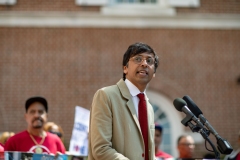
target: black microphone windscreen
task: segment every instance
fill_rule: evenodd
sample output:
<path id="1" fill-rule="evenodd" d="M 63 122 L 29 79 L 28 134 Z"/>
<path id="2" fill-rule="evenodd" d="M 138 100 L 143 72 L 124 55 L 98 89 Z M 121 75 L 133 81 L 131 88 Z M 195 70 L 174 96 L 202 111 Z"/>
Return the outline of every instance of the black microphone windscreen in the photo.
<path id="1" fill-rule="evenodd" d="M 188 95 L 185 95 L 183 98 L 187 104 L 188 107 L 194 115 L 198 117 L 200 114 L 203 114 L 201 110 L 199 108 Z"/>
<path id="2" fill-rule="evenodd" d="M 173 103 L 175 107 L 178 111 L 182 112 L 182 107 L 187 106 L 187 104 L 184 100 L 180 98 L 176 98 L 173 102 Z"/>

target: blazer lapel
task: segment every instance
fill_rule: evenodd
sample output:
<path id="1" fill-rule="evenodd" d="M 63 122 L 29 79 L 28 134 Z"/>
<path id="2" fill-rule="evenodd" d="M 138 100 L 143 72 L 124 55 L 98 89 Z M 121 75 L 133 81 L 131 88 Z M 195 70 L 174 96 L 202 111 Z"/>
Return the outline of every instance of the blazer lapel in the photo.
<path id="1" fill-rule="evenodd" d="M 121 79 L 117 84 L 118 87 L 123 97 L 128 100 L 127 103 L 126 103 L 129 110 L 140 132 L 141 132 L 139 121 L 137 116 L 135 108 L 133 103 L 131 94 L 130 94 L 129 90 L 126 85 L 124 81 Z"/>

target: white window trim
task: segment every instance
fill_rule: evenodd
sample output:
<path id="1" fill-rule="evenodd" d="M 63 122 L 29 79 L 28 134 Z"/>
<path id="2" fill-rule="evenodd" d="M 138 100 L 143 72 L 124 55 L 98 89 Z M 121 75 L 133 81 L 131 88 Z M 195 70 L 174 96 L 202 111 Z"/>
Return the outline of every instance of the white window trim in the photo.
<path id="1" fill-rule="evenodd" d="M 200 0 L 168 0 L 168 4 L 173 7 L 200 7 Z"/>
<path id="2" fill-rule="evenodd" d="M 0 0 L 0 5 L 15 5 L 17 1 L 18 0 Z"/>
<path id="3" fill-rule="evenodd" d="M 105 15 L 119 15 L 130 16 L 134 16 L 157 15 L 170 16 L 174 16 L 176 15 L 176 11 L 175 7 L 199 7 L 200 5 L 200 0 L 156 0 L 156 3 L 113 3 L 111 2 L 115 0 L 109 0 L 109 5 L 105 5 L 101 7 L 101 13 Z"/>
<path id="4" fill-rule="evenodd" d="M 76 5 L 83 5 L 96 6 L 100 6 L 107 5 L 109 3 L 108 0 L 75 0 Z"/>
<path id="5" fill-rule="evenodd" d="M 101 7 L 100 12 L 104 15 L 111 15 L 130 16 L 145 16 L 162 15 L 172 16 L 176 15 L 176 11 L 174 8 L 166 6 L 167 5 L 157 4 L 121 4 L 117 5 L 105 6 Z"/>
<path id="6" fill-rule="evenodd" d="M 199 7 L 200 5 L 200 0 L 156 0 L 156 3 L 161 5 L 166 4 L 172 7 Z M 76 5 L 87 5 L 92 6 L 90 5 L 103 6 L 112 5 L 125 4 L 129 4 L 128 2 L 120 3 L 114 2 L 117 0 L 75 0 Z M 131 5 L 140 4 L 136 2 L 137 3 L 131 3 Z M 8 1 L 6 0 L 0 0 L 3 1 Z"/>
<path id="7" fill-rule="evenodd" d="M 172 143 L 170 147 L 172 152 L 172 155 L 175 157 L 179 156 L 176 150 L 176 144 L 177 138 L 181 135 L 185 133 L 184 128 L 184 126 L 180 123 L 182 119 L 181 114 L 181 113 L 176 110 L 173 106 L 169 99 L 159 93 L 157 93 L 153 91 L 147 90 L 147 95 L 151 103 L 155 104 L 161 108 L 161 109 L 166 115 L 169 121 L 171 127 L 170 128 L 172 133 L 171 136 L 171 141 Z"/>
<path id="8" fill-rule="evenodd" d="M 201 135 L 199 134 L 194 134 L 193 132 L 184 130 L 185 126 L 180 123 L 183 118 L 182 119 L 182 114 L 183 116 L 185 115 L 181 113 L 175 109 L 172 103 L 168 98 L 161 94 L 150 90 L 147 90 L 147 95 L 151 103 L 155 104 L 161 108 L 161 109 L 166 115 L 169 121 L 171 128 L 170 128 L 172 133 L 171 136 L 171 141 L 172 143 L 170 147 L 172 152 L 172 155 L 175 157 L 179 156 L 178 155 L 178 153 L 176 149 L 177 148 L 176 143 L 179 136 L 184 134 L 188 134 L 192 136 L 196 144 L 197 143 L 203 143 L 203 139 Z"/>
<path id="9" fill-rule="evenodd" d="M 55 12 L 38 12 L 40 13 L 32 12 L 0 12 L 0 26 L 11 27 L 61 27 L 84 27 L 111 28 L 158 28 L 181 29 L 218 29 L 231 30 L 240 29 L 240 18 L 238 14 L 235 15 L 231 14 L 203 14 L 205 15 L 200 14 L 196 15 L 190 14 L 179 15 L 173 16 L 159 16 L 155 15 L 149 16 L 122 16 L 102 15 L 98 13 L 84 13 L 79 14 L 75 13 Z"/>

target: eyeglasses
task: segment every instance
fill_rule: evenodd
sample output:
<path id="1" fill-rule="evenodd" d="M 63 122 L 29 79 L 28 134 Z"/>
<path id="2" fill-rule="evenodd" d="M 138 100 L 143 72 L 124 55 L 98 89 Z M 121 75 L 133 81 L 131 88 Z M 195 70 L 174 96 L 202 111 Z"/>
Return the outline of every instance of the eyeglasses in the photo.
<path id="1" fill-rule="evenodd" d="M 145 58 L 141 56 L 134 56 L 136 57 L 132 57 L 132 61 L 137 64 L 140 64 L 144 61 L 142 60 L 146 60 L 146 62 L 149 66 L 153 65 L 155 61 L 154 60 L 152 57 L 147 57 Z"/>

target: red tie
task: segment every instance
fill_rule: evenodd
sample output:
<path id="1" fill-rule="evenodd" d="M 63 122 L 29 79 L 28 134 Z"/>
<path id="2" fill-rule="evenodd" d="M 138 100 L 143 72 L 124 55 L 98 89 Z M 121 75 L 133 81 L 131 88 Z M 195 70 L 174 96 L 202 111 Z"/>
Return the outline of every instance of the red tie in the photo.
<path id="1" fill-rule="evenodd" d="M 148 123 L 147 112 L 147 108 L 144 94 L 142 93 L 141 93 L 137 95 L 139 99 L 138 111 L 139 115 L 139 121 L 142 133 L 143 139 L 144 139 L 145 151 L 145 160 L 149 160 L 148 149 Z"/>

